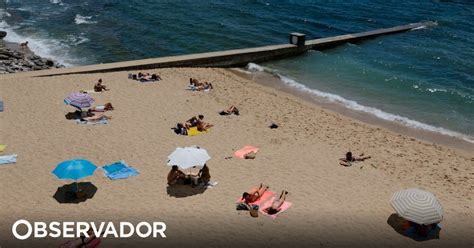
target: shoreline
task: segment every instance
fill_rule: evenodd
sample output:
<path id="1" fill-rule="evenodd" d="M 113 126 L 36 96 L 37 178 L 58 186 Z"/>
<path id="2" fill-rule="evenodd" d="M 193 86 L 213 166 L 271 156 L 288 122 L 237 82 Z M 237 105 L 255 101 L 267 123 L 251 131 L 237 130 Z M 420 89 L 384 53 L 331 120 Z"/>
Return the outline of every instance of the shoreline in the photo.
<path id="1" fill-rule="evenodd" d="M 244 68 L 230 68 L 229 71 L 241 77 L 255 82 L 262 85 L 287 93 L 305 101 L 327 110 L 331 111 L 349 118 L 357 120 L 367 124 L 383 128 L 393 132 L 397 134 L 409 136 L 427 142 L 441 145 L 458 150 L 469 156 L 470 151 L 474 150 L 474 143 L 469 142 L 460 138 L 447 135 L 433 131 L 410 127 L 399 123 L 382 119 L 368 113 L 363 113 L 346 107 L 341 104 L 334 102 L 330 102 L 320 97 L 294 88 L 284 84 L 278 76 L 267 72 L 257 71 L 248 71 Z"/>

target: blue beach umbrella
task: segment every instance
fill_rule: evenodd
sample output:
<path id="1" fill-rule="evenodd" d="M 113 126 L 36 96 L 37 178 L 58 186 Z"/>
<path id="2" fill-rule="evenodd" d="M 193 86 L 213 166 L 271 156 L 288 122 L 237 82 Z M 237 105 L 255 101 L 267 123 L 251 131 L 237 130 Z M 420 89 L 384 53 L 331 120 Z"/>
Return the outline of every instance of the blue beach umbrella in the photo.
<path id="1" fill-rule="evenodd" d="M 93 175 L 97 167 L 94 164 L 87 160 L 81 159 L 75 159 L 73 160 L 68 160 L 64 161 L 57 165 L 57 167 L 51 172 L 55 175 L 62 180 L 68 179 L 73 180 L 78 180 L 85 177 Z"/>

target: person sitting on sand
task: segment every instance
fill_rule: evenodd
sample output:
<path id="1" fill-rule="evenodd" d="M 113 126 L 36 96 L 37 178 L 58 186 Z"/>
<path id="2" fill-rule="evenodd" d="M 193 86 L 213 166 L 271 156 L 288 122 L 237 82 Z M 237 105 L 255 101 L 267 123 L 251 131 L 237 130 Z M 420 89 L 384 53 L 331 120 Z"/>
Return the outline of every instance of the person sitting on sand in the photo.
<path id="1" fill-rule="evenodd" d="M 202 121 L 202 119 L 199 119 L 196 126 L 198 131 L 200 132 L 204 132 L 208 130 L 209 128 L 213 127 L 213 124 L 207 123 Z"/>
<path id="2" fill-rule="evenodd" d="M 263 186 L 262 182 L 259 187 L 256 189 L 249 192 L 244 192 L 242 196 L 244 203 L 248 204 L 252 203 L 256 201 L 267 191 L 269 187 L 267 186 Z"/>
<path id="3" fill-rule="evenodd" d="M 350 163 L 354 162 L 363 161 L 372 157 L 370 156 L 364 156 L 364 153 L 360 154 L 359 157 L 354 156 L 353 157 L 352 152 L 348 151 L 350 152 L 347 152 L 345 158 L 341 158 L 340 161 L 341 161 L 340 164 L 344 166 L 349 166 L 353 165 Z"/>
<path id="4" fill-rule="evenodd" d="M 239 110 L 233 105 L 227 109 L 220 112 L 218 113 L 221 115 L 230 115 L 232 114 L 239 115 Z"/>
<path id="5" fill-rule="evenodd" d="M 194 186 L 195 185 L 207 185 L 209 182 L 211 177 L 210 174 L 208 166 L 205 163 L 204 165 L 199 171 L 196 175 L 190 175 L 191 179 L 192 178 Z"/>
<path id="6" fill-rule="evenodd" d="M 273 215 L 277 213 L 281 210 L 281 206 L 282 206 L 286 199 L 286 195 L 289 193 L 283 189 L 278 200 L 274 200 L 271 205 L 271 206 L 263 210 L 266 212 L 270 215 Z"/>
<path id="7" fill-rule="evenodd" d="M 114 109 L 111 103 L 110 102 L 103 105 L 95 107 L 92 107 L 88 110 L 91 112 L 101 112 L 110 111 L 114 110 Z"/>
<path id="8" fill-rule="evenodd" d="M 204 116 L 202 115 L 198 115 L 198 117 L 195 116 L 191 118 L 184 123 L 185 127 L 189 129 L 190 127 L 194 127 L 198 125 L 198 122 L 203 120 Z"/>
<path id="9" fill-rule="evenodd" d="M 97 92 L 108 91 L 109 89 L 104 85 L 102 85 L 102 79 L 99 79 L 97 83 L 94 86 L 94 91 Z"/>
<path id="10" fill-rule="evenodd" d="M 167 177 L 168 185 L 183 184 L 184 184 L 186 178 L 186 174 L 180 170 L 179 170 L 177 165 L 173 165 L 171 171 L 169 172 Z"/>

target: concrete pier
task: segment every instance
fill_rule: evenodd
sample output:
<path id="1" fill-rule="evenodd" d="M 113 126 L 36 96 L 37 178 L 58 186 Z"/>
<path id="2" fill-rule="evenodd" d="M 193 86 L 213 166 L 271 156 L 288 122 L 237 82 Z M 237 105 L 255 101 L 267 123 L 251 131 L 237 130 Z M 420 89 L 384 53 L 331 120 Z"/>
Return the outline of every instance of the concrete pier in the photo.
<path id="1" fill-rule="evenodd" d="M 160 68 L 173 67 L 239 67 L 247 65 L 250 62 L 259 63 L 267 61 L 281 59 L 302 54 L 311 49 L 323 49 L 344 43 L 360 41 L 378 36 L 391 34 L 408 31 L 426 26 L 431 24 L 422 22 L 364 32 L 336 36 L 305 41 L 304 45 L 286 44 L 222 51 L 187 55 L 164 57 L 122 62 L 85 66 L 37 71 L 22 73 L 26 76 L 48 76 L 72 74 L 85 73 L 95 73 L 117 71 L 131 71 Z M 292 35 L 300 36 L 301 34 L 296 33 Z"/>

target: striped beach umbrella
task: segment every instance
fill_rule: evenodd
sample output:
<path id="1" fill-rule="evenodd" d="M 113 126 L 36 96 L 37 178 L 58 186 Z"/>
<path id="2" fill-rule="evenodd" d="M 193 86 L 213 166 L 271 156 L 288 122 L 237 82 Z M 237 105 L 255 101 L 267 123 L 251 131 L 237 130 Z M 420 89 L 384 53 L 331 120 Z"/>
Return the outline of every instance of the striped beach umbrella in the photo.
<path id="1" fill-rule="evenodd" d="M 57 165 L 57 167 L 51 172 L 55 175 L 60 179 L 65 180 L 63 179 L 77 180 L 89 176 L 93 175 L 97 167 L 91 162 L 87 160 L 81 159 L 75 159 L 73 160 L 68 160 L 64 161 Z"/>
<path id="2" fill-rule="evenodd" d="M 70 105 L 80 109 L 85 108 L 91 107 L 93 102 L 95 101 L 89 94 L 85 93 L 84 93 L 74 92 L 76 93 L 72 93 L 65 97 L 64 102 L 66 105 Z"/>
<path id="3" fill-rule="evenodd" d="M 443 208 L 436 198 L 432 193 L 422 190 L 415 188 L 408 189 L 402 190 L 393 194 L 391 201 L 392 206 L 400 217 L 418 224 L 426 225 L 435 223 L 439 223 L 443 217 Z"/>

